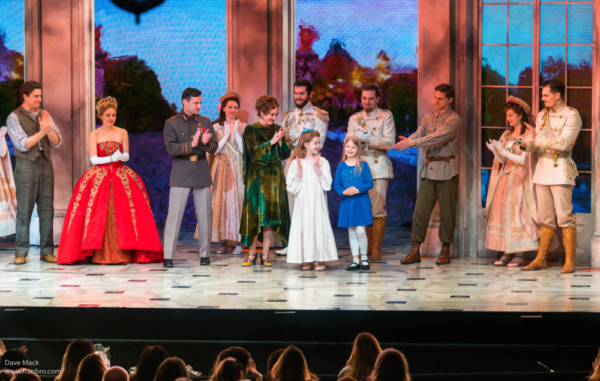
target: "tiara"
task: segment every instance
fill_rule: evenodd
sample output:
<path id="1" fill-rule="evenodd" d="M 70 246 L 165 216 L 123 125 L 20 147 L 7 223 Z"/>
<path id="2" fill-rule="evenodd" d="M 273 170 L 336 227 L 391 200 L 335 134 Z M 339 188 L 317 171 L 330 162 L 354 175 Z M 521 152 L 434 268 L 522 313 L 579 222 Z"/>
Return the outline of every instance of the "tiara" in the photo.
<path id="1" fill-rule="evenodd" d="M 99 100 L 96 106 L 97 113 L 98 111 L 99 113 L 103 106 L 108 105 L 112 106 L 116 109 L 118 106 L 117 100 L 113 97 L 112 96 L 108 96 Z"/>
<path id="2" fill-rule="evenodd" d="M 507 99 L 507 103 L 510 102 L 516 103 L 517 104 L 522 107 L 525 112 L 526 116 L 527 115 L 531 113 L 531 109 L 529 105 L 522 99 L 511 95 Z"/>

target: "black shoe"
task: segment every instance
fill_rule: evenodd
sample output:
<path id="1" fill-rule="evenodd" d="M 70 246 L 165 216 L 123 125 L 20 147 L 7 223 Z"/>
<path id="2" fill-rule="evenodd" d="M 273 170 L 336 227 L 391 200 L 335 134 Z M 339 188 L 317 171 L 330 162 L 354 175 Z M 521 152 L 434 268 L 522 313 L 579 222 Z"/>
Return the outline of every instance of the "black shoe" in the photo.
<path id="1" fill-rule="evenodd" d="M 366 260 L 362 260 L 360 266 L 361 270 L 370 270 L 370 266 L 368 261 Z"/>
<path id="2" fill-rule="evenodd" d="M 172 259 L 164 259 L 163 263 L 163 267 L 167 267 L 169 268 L 173 267 L 173 263 Z"/>
<path id="3" fill-rule="evenodd" d="M 201 266 L 205 266 L 210 265 L 210 258 L 208 257 L 201 257 L 200 260 L 200 264 Z"/>
<path id="4" fill-rule="evenodd" d="M 354 262 L 353 263 L 345 269 L 348 271 L 355 271 L 360 270 L 360 265 L 358 263 Z"/>

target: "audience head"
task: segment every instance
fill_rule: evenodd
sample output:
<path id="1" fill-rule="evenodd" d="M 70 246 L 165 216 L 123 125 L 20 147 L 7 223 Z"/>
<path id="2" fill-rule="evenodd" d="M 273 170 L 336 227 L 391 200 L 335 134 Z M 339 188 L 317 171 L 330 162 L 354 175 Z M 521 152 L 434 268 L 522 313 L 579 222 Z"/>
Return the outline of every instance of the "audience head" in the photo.
<path id="1" fill-rule="evenodd" d="M 93 353 L 84 357 L 84 358 L 79 365 L 77 372 L 76 381 L 102 381 L 104 374 L 106 370 L 106 365 L 102 359 L 98 354 Z"/>
<path id="2" fill-rule="evenodd" d="M 600 381 L 600 349 L 593 363 L 593 372 L 591 375 L 588 380 L 591 381 Z"/>
<path id="3" fill-rule="evenodd" d="M 30 370 L 25 368 L 22 368 L 18 370 L 12 375 L 11 381 L 39 381 L 41 380 L 39 376 L 37 374 Z"/>
<path id="4" fill-rule="evenodd" d="M 243 376 L 245 377 L 251 364 L 252 360 L 250 352 L 245 349 L 240 347 L 232 346 L 220 352 L 213 368 L 213 373 L 215 372 L 219 364 L 225 359 L 230 357 L 236 359 L 242 367 L 243 372 Z"/>
<path id="5" fill-rule="evenodd" d="M 297 148 L 296 149 L 296 155 L 301 158 L 304 158 L 310 153 L 314 155 L 316 150 L 317 154 L 320 149 L 320 133 L 315 130 L 311 130 L 302 133 L 299 139 Z"/>
<path id="6" fill-rule="evenodd" d="M 18 349 L 10 349 L 5 352 L 0 358 L 0 369 L 7 369 L 15 371 L 21 368 L 26 367 L 27 359 L 27 355 L 22 350 Z"/>
<path id="7" fill-rule="evenodd" d="M 346 364 L 350 369 L 348 376 L 353 377 L 359 381 L 366 381 L 374 368 L 376 361 L 382 350 L 377 339 L 372 334 L 364 332 L 357 335 L 354 341 L 352 352 Z"/>
<path id="8" fill-rule="evenodd" d="M 154 378 L 157 370 L 163 361 L 169 357 L 167 352 L 161 345 L 156 345 L 154 346 L 149 346 L 145 347 L 141 354 L 136 367 L 136 371 L 134 375 L 132 375 L 131 379 L 137 381 L 152 381 Z"/>
<path id="9" fill-rule="evenodd" d="M 278 100 L 274 97 L 268 95 L 264 95 L 259 98 L 256 102 L 255 107 L 258 115 L 261 119 L 261 123 L 262 123 L 268 126 L 273 124 L 279 112 L 279 104 Z"/>
<path id="10" fill-rule="evenodd" d="M 239 381 L 243 379 L 245 375 L 244 369 L 241 363 L 236 359 L 232 357 L 228 357 L 218 363 L 209 381 Z"/>
<path id="11" fill-rule="evenodd" d="M 180 377 L 187 377 L 187 371 L 186 364 L 179 358 L 175 357 L 171 357 L 164 360 L 156 372 L 155 376 L 154 381 L 171 381 L 176 379 Z"/>
<path id="12" fill-rule="evenodd" d="M 7 369 L 4 369 L 0 370 L 0 381 L 10 381 L 13 375 L 14 375 L 14 371 Z"/>
<path id="13" fill-rule="evenodd" d="M 408 364 L 404 355 L 399 351 L 395 349 L 386 349 L 379 355 L 375 364 L 371 381 L 410 381 L 411 379 L 408 368 Z"/>
<path id="14" fill-rule="evenodd" d="M 318 380 L 318 377 L 310 372 L 304 356 L 301 350 L 292 345 L 286 348 L 275 365 L 273 367 L 271 374 L 273 380 L 280 381 L 297 381 Z"/>
<path id="15" fill-rule="evenodd" d="M 79 365 L 84 358 L 88 355 L 94 353 L 94 346 L 90 341 L 83 339 L 75 339 L 68 345 L 62 360 L 61 371 L 60 375 L 55 379 L 58 381 L 74 381 L 76 377 Z"/>
<path id="16" fill-rule="evenodd" d="M 127 371 L 121 367 L 117 366 L 112 366 L 114 367 L 109 368 L 104 374 L 102 381 L 128 381 L 129 379 L 129 375 Z"/>
<path id="17" fill-rule="evenodd" d="M 279 359 L 284 351 L 284 349 L 278 349 L 274 351 L 268 356 L 267 363 L 267 372 L 265 376 L 265 380 L 268 381 L 272 380 L 272 371 L 273 367 L 275 364 Z"/>
<path id="18" fill-rule="evenodd" d="M 349 376 L 345 376 L 340 378 L 336 381 L 356 381 L 358 380 L 353 377 Z"/>

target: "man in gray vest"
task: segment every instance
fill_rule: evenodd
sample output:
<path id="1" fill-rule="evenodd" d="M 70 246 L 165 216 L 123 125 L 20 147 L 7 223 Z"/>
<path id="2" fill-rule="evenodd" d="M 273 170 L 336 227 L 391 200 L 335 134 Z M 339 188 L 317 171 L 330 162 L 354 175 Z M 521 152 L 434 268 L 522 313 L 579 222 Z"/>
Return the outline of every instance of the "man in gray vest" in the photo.
<path id="1" fill-rule="evenodd" d="M 202 101 L 200 90 L 188 87 L 182 94 L 183 109 L 180 113 L 166 121 L 163 134 L 167 151 L 173 158 L 173 163 L 170 180 L 169 208 L 165 225 L 164 242 L 164 267 L 173 267 L 172 257 L 176 247 L 182 220 L 190 191 L 192 191 L 198 221 L 200 265 L 210 265 L 209 253 L 211 232 L 212 208 L 210 188 L 212 184 L 210 169 L 207 162 L 206 153 L 214 154 L 218 146 L 218 141 L 211 122 L 208 118 L 199 115 Z"/>
<path id="2" fill-rule="evenodd" d="M 53 203 L 54 189 L 54 176 L 51 158 L 51 147 L 58 147 L 61 143 L 61 135 L 49 113 L 40 108 L 42 97 L 42 88 L 40 83 L 33 81 L 28 81 L 22 85 L 20 91 L 23 101 L 22 105 L 12 112 L 7 119 L 8 133 L 13 143 L 16 158 L 15 179 L 17 204 L 15 251 L 14 264 L 20 265 L 25 264 L 30 246 L 29 238 L 30 234 L 29 230 L 32 213 L 36 202 L 38 207 L 40 230 L 40 261 L 55 263 L 53 236 L 54 207 Z"/>

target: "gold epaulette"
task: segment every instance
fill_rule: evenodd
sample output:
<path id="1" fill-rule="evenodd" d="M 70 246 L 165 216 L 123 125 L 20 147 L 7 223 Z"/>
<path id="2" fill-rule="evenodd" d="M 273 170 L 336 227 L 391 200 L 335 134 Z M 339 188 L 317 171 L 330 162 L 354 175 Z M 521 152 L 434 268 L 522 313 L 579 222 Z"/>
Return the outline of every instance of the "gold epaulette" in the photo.
<path id="1" fill-rule="evenodd" d="M 318 118 L 326 123 L 329 122 L 329 116 L 328 112 L 313 105 L 313 107 L 317 112 L 317 116 Z"/>
<path id="2" fill-rule="evenodd" d="M 168 119 L 169 120 L 175 119 L 178 115 L 179 114 L 177 114 L 173 116 Z"/>

